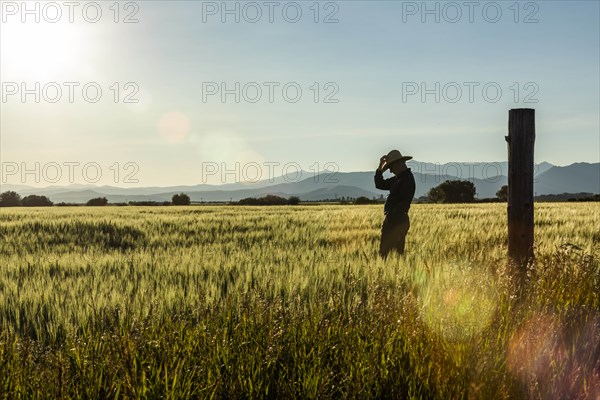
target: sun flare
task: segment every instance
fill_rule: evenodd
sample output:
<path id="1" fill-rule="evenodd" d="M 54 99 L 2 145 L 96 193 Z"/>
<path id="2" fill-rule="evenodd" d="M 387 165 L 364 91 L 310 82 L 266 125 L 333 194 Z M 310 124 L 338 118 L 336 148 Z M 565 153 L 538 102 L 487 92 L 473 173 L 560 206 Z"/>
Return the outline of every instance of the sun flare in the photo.
<path id="1" fill-rule="evenodd" d="M 1 24 L 0 33 L 0 63 L 3 80 L 17 79 L 22 80 L 45 80 L 72 79 L 73 75 L 81 69 L 80 57 L 82 48 L 82 39 L 80 30 L 76 24 L 62 23 L 35 23 L 31 22 L 23 23 L 19 21 L 8 21 Z"/>

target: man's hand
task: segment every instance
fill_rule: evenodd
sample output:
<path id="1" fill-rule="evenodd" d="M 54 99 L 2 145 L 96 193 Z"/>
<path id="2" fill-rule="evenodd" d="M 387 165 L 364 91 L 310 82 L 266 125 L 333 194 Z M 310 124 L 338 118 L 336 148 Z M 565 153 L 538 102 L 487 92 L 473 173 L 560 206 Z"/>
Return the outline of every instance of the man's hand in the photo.
<path id="1" fill-rule="evenodd" d="M 388 156 L 384 155 L 380 158 L 380 160 L 378 168 L 379 171 L 382 171 L 383 165 L 384 165 L 386 161 L 386 157 Z"/>

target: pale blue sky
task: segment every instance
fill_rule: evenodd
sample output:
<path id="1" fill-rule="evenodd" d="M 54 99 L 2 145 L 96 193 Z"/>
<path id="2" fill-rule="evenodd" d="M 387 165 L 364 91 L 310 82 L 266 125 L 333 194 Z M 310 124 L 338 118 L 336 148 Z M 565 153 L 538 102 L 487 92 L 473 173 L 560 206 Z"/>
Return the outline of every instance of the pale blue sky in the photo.
<path id="1" fill-rule="evenodd" d="M 98 163 L 104 172 L 100 183 L 130 186 L 120 177 L 116 183 L 110 165 L 132 162 L 140 166 L 136 174 L 140 186 L 202 183 L 202 162 L 228 163 L 232 169 L 235 162 L 297 162 L 305 171 L 315 164 L 336 163 L 341 171 L 374 170 L 380 155 L 394 148 L 427 162 L 505 161 L 508 109 L 526 107 L 537 109 L 536 162 L 547 161 L 561 166 L 579 161 L 600 162 L 600 60 L 599 1 L 519 2 L 519 23 L 514 22 L 514 2 L 497 2 L 503 14 L 497 23 L 486 22 L 481 9 L 491 2 L 479 2 L 471 24 L 466 7 L 457 23 L 444 21 L 455 14 L 440 14 L 440 24 L 429 14 L 424 24 L 420 14 L 403 16 L 403 12 L 423 2 L 338 1 L 337 23 L 314 23 L 313 2 L 298 2 L 303 13 L 299 23 L 287 23 L 282 16 L 283 1 L 275 10 L 273 24 L 265 14 L 258 23 L 220 21 L 220 15 L 202 15 L 209 3 L 140 1 L 135 16 L 140 22 L 131 24 L 114 23 L 110 2 L 102 3 L 102 18 L 97 24 L 87 23 L 76 11 L 75 22 L 37 23 L 30 20 L 24 24 L 3 8 L 1 72 L 4 96 L 9 83 L 19 83 L 80 82 L 72 104 L 66 98 L 67 89 L 58 103 L 35 102 L 31 94 L 23 104 L 18 93 L 2 99 L 1 108 L 1 156 L 3 165 L 63 162 Z M 236 83 L 258 82 L 264 88 L 262 101 L 235 103 L 231 94 L 223 104 L 218 95 L 202 99 L 203 82 Z M 432 93 L 422 102 L 418 94 L 403 99 L 403 87 L 412 82 L 432 87 L 457 82 L 464 94 L 455 104 L 442 97 L 437 104 Z M 132 82 L 142 90 L 134 96 L 140 104 L 113 103 L 111 86 L 115 82 Z M 100 101 L 92 104 L 82 99 L 80 87 L 94 81 L 104 90 Z M 294 81 L 302 88 L 302 98 L 296 103 L 285 102 L 280 87 Z M 481 87 L 491 82 L 503 92 L 495 104 L 484 99 Z M 322 102 L 327 82 L 337 85 L 336 103 Z M 268 102 L 265 82 L 278 82 L 273 103 Z M 320 84 L 320 102 L 314 103 L 311 87 L 315 81 Z M 4 183 L 23 183 L 19 172 L 6 178 Z M 476 82 L 473 101 L 469 102 L 467 82 Z M 524 103 L 525 95 L 534 91 L 538 103 Z M 321 1 L 321 19 L 334 8 Z M 533 11 L 538 23 L 523 23 L 523 19 Z M 513 82 L 519 82 L 519 98 L 515 102 Z M 35 185 L 30 174 L 24 183 Z M 134 10 L 121 10 L 120 18 Z"/>

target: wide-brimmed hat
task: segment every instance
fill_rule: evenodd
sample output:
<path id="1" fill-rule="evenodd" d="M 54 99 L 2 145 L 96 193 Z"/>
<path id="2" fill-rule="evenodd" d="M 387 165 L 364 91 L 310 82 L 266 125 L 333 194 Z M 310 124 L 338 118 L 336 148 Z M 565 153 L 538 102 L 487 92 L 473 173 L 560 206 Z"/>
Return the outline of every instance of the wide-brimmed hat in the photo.
<path id="1" fill-rule="evenodd" d="M 409 160 L 413 158 L 412 156 L 404 156 L 397 150 L 391 150 L 385 157 L 385 163 L 383 167 L 384 170 L 388 169 L 394 162 L 401 161 L 405 161 Z"/>

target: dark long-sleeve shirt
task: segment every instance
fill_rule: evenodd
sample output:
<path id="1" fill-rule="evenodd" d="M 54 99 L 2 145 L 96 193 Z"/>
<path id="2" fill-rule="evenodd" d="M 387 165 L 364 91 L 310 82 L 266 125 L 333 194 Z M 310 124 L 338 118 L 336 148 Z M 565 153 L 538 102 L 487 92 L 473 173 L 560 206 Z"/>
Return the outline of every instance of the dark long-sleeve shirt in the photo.
<path id="1" fill-rule="evenodd" d="M 374 179 L 376 188 L 383 190 L 389 190 L 390 192 L 386 200 L 384 208 L 384 213 L 387 215 L 393 216 L 408 212 L 415 193 L 416 187 L 414 177 L 410 168 L 408 168 L 398 175 L 384 180 L 382 171 L 378 170 L 376 171 Z"/>

